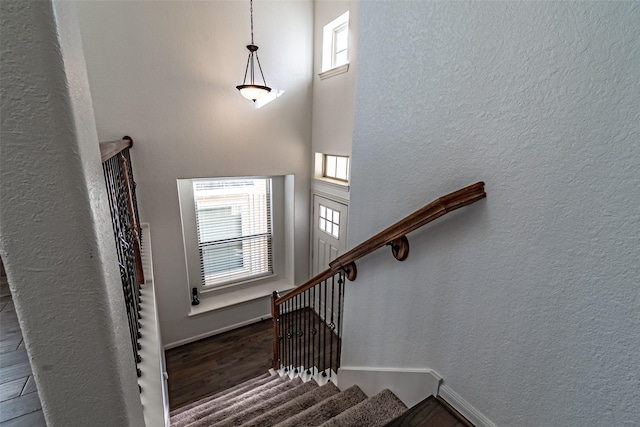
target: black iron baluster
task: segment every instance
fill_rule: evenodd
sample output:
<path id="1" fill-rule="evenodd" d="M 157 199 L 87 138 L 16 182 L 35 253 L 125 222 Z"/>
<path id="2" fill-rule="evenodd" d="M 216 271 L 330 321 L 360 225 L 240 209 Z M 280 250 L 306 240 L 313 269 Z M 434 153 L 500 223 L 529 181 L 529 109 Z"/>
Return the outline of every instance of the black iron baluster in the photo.
<path id="1" fill-rule="evenodd" d="M 295 359 L 294 357 L 295 367 L 294 374 L 299 374 L 299 334 L 298 336 L 299 328 L 299 295 L 294 296 L 296 308 L 295 311 L 295 336 L 294 340 L 295 350 Z"/>
<path id="2" fill-rule="evenodd" d="M 286 324 L 286 347 L 287 363 L 285 366 L 285 372 L 289 372 L 290 350 L 290 315 L 290 300 L 285 301 L 287 311 Z"/>
<path id="3" fill-rule="evenodd" d="M 281 355 L 283 362 L 284 373 L 287 369 L 288 359 L 288 355 L 287 336 L 288 320 L 287 313 L 288 301 L 286 301 L 282 304 L 283 310 L 281 320 L 283 331 L 283 351 Z"/>
<path id="4" fill-rule="evenodd" d="M 140 348 L 138 339 L 142 337 L 141 333 L 140 314 L 140 304 L 137 286 L 136 272 L 133 249 L 133 239 L 127 201 L 127 193 L 125 188 L 124 173 L 126 173 L 121 164 L 114 156 L 114 165 L 117 171 L 118 185 L 118 211 L 121 227 L 121 240 L 126 269 L 124 273 L 131 299 L 132 307 L 132 319 L 136 333 L 136 349 Z M 142 360 L 139 354 L 136 350 L 135 356 L 138 363 Z"/>
<path id="5" fill-rule="evenodd" d="M 118 234 L 117 230 L 119 229 L 117 211 L 117 204 L 115 194 L 115 185 L 112 167 L 113 159 L 110 159 L 103 164 L 103 170 L 105 177 L 105 181 L 107 189 L 112 227 L 114 231 L 117 255 L 119 264 L 122 265 L 121 259 L 122 259 L 120 246 L 117 238 Z M 132 350 L 135 355 L 135 344 L 133 341 L 134 334 L 132 329 L 132 325 L 129 317 L 128 298 L 127 293 L 123 287 L 123 291 L 127 313 L 127 318 L 131 336 L 132 338 Z"/>
<path id="6" fill-rule="evenodd" d="M 326 371 L 326 347 L 327 341 L 326 337 L 327 329 L 327 279 L 324 282 L 324 312 L 322 330 L 323 328 L 323 340 L 322 344 L 323 350 L 323 372 L 322 376 L 325 377 L 327 376 Z"/>
<path id="7" fill-rule="evenodd" d="M 317 348 L 318 354 L 318 373 L 323 372 L 322 367 L 323 369 L 322 362 L 322 341 L 323 329 L 322 308 L 322 289 L 324 282 L 322 282 L 318 288 L 318 350 Z"/>
<path id="8" fill-rule="evenodd" d="M 140 319 L 142 318 L 140 281 L 142 277 L 141 267 L 134 248 L 136 236 L 141 234 L 138 217 L 137 202 L 135 195 L 135 184 L 129 150 L 125 150 L 103 162 L 103 170 L 108 198 L 116 252 L 118 260 L 121 281 L 126 312 L 131 338 L 133 355 L 136 365 L 142 361 L 139 351 L 141 347 L 140 340 L 142 336 Z M 137 375 L 141 376 L 141 371 L 137 367 Z M 135 223 L 138 230 L 131 229 Z"/>
<path id="9" fill-rule="evenodd" d="M 289 301 L 289 310 L 288 314 L 289 318 L 289 322 L 288 341 L 290 357 L 289 360 L 289 369 L 292 369 L 294 364 L 293 359 L 294 354 L 293 351 L 293 340 L 292 342 L 293 334 L 293 302 L 291 298 Z"/>
<path id="10" fill-rule="evenodd" d="M 330 279 L 332 280 L 331 289 L 331 319 L 329 325 L 330 340 L 329 355 L 329 375 L 331 378 L 333 367 L 333 337 L 334 333 L 333 332 L 335 328 L 334 319 L 334 311 L 335 289 L 335 275 Z"/>
<path id="11" fill-rule="evenodd" d="M 126 258 L 124 254 L 124 248 L 121 241 L 122 231 L 122 226 L 119 211 L 119 200 L 118 193 L 120 189 L 117 177 L 116 165 L 116 158 L 110 158 L 109 165 L 113 188 L 113 201 L 114 205 L 112 214 L 114 221 L 114 229 L 119 262 L 121 279 L 127 312 L 128 320 L 132 336 L 132 342 L 134 354 L 134 358 L 136 352 L 137 330 L 131 316 L 131 298 L 126 277 Z"/>
<path id="12" fill-rule="evenodd" d="M 305 332 L 307 327 L 306 299 L 306 291 L 301 294 L 302 303 L 301 314 L 301 322 L 302 324 L 301 329 L 302 333 L 301 338 L 301 345 L 302 349 L 301 358 L 301 366 L 305 369 L 300 372 L 306 372 L 308 365 L 306 359 L 306 354 L 307 350 L 306 341 L 307 333 Z"/>
<path id="13" fill-rule="evenodd" d="M 342 329 L 342 321 L 341 317 L 342 315 L 343 305 L 344 277 L 342 270 L 339 274 L 338 285 L 338 290 L 339 294 L 338 299 L 338 315 L 337 322 L 338 320 L 337 333 L 337 352 L 336 369 L 336 373 L 339 368 L 341 359 Z"/>
<path id="14" fill-rule="evenodd" d="M 288 353 L 287 337 L 288 319 L 287 315 L 288 301 L 286 301 L 282 304 L 283 310 L 283 315 L 280 320 L 282 324 L 283 330 L 283 350 L 282 355 L 284 372 L 288 371 L 287 370 L 289 356 Z"/>
<path id="15" fill-rule="evenodd" d="M 311 333 L 312 345 L 311 359 L 312 363 L 312 370 L 317 366 L 316 360 L 315 345 L 317 330 L 315 327 L 316 320 L 315 319 L 315 292 L 316 286 L 310 289 L 312 292 L 311 299 L 313 322 Z"/>
<path id="16" fill-rule="evenodd" d="M 308 376 L 311 372 L 310 367 L 310 352 L 311 326 L 310 310 L 309 306 L 311 305 L 309 300 L 310 296 L 310 290 L 305 291 L 305 292 L 305 306 L 306 320 L 306 324 L 305 331 L 306 329 L 305 348 L 305 357 L 306 373 Z"/>
<path id="17" fill-rule="evenodd" d="M 128 285 L 126 264 L 125 245 L 123 245 L 123 227 L 120 209 L 120 201 L 119 192 L 121 189 L 118 177 L 118 165 L 116 157 L 110 159 L 105 164 L 103 168 L 107 176 L 106 182 L 108 183 L 109 199 L 111 209 L 112 225 L 113 225 L 116 248 L 120 267 L 120 272 L 127 315 L 132 342 L 132 351 L 137 364 L 139 360 L 138 349 L 138 335 L 137 320 L 132 312 L 132 296 Z M 138 375 L 140 376 L 140 372 L 138 369 Z"/>
<path id="18" fill-rule="evenodd" d="M 282 323 L 282 305 L 277 305 L 276 309 L 278 313 L 277 325 L 278 329 L 278 358 L 277 362 L 278 369 L 282 369 L 283 351 L 283 346 Z"/>

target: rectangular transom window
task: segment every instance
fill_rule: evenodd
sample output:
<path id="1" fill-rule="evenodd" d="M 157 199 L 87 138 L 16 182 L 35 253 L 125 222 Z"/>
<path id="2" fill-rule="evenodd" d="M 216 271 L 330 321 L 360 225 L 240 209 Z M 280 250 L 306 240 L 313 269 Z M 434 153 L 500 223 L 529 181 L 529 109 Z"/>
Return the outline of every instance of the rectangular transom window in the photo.
<path id="1" fill-rule="evenodd" d="M 349 178 L 349 157 L 345 156 L 330 155 L 326 154 L 324 155 L 323 176 L 326 177 L 336 179 L 348 182 Z"/>
<path id="2" fill-rule="evenodd" d="M 239 178 L 237 179 L 210 179 L 193 181 L 193 191 L 196 219 L 196 225 L 203 287 L 208 288 L 256 278 L 273 273 L 271 201 L 271 178 Z"/>

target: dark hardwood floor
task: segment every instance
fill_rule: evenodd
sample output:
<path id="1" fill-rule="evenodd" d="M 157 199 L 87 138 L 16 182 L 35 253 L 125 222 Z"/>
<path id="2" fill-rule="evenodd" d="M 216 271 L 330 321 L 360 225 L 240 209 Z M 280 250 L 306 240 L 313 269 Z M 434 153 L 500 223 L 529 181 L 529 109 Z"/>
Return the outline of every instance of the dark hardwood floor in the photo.
<path id="1" fill-rule="evenodd" d="M 265 373 L 271 368 L 272 352 L 272 321 L 270 319 L 165 351 L 170 405 L 172 410 Z"/>
<path id="2" fill-rule="evenodd" d="M 170 407 L 173 410 L 207 396 L 223 390 L 267 372 L 272 366 L 272 341 L 273 337 L 272 320 L 268 319 L 257 323 L 165 351 Z M 314 365 L 322 371 L 330 366 L 336 372 L 338 363 L 338 338 L 311 310 L 303 309 L 281 317 L 283 328 L 281 332 L 285 337 L 288 331 L 299 331 L 303 333 L 291 333 L 288 341 L 295 341 L 295 345 L 280 357 L 284 365 Z M 316 344 L 313 348 L 316 358 L 311 363 L 312 357 L 311 352 L 304 349 L 302 342 L 309 344 L 312 336 Z M 325 351 L 319 351 L 320 343 L 324 343 Z"/>
<path id="3" fill-rule="evenodd" d="M 36 386 L 34 381 L 28 356 L 23 342 L 22 335 L 4 271 L 0 263 L 0 427 L 46 427 Z"/>
<path id="4" fill-rule="evenodd" d="M 463 417 L 442 399 L 432 395 L 408 410 L 405 414 L 389 423 L 384 427 L 474 427 L 471 423 Z"/>

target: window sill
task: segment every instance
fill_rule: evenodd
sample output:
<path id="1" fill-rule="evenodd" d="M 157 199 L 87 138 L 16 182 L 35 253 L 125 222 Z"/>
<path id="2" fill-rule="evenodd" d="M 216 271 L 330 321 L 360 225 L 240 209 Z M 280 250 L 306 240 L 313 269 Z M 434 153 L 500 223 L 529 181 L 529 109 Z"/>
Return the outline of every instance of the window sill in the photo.
<path id="1" fill-rule="evenodd" d="M 335 179 L 324 177 L 315 177 L 314 179 L 317 183 L 321 183 L 327 185 L 343 190 L 348 191 L 350 187 L 348 182 L 343 181 Z"/>
<path id="2" fill-rule="evenodd" d="M 347 63 L 342 65 L 322 72 L 318 74 L 321 80 L 325 80 L 326 79 L 337 75 L 342 74 L 347 72 L 349 68 L 349 63 Z"/>
<path id="3" fill-rule="evenodd" d="M 279 278 L 275 275 L 266 279 L 262 279 L 257 283 L 252 281 L 249 286 L 236 286 L 210 290 L 201 292 L 200 297 L 200 304 L 195 306 L 191 306 L 188 315 L 190 317 L 199 315 L 233 306 L 261 298 L 270 297 L 275 289 L 282 293 L 294 288 L 294 284 L 285 278 Z"/>

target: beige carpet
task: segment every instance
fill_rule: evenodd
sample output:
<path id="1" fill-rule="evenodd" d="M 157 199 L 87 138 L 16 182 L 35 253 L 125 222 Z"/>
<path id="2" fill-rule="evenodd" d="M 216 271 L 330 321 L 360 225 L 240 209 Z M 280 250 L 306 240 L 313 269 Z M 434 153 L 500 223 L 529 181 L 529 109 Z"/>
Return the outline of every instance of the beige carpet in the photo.
<path id="1" fill-rule="evenodd" d="M 285 377 L 263 375 L 246 382 L 178 409 L 171 413 L 171 427 L 265 427 L 271 426 L 284 427 L 321 426 L 330 427 L 381 427 L 402 414 L 408 409 L 390 390 L 385 390 L 369 399 L 357 385 L 341 391 L 331 382 L 319 387 L 314 380 L 304 383 L 298 378 L 291 380 Z"/>

